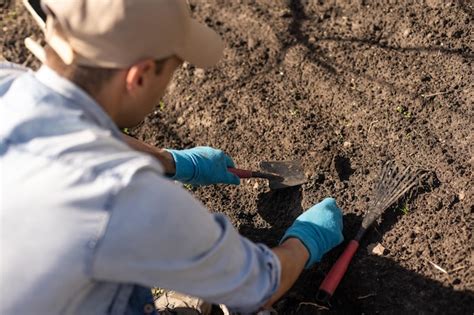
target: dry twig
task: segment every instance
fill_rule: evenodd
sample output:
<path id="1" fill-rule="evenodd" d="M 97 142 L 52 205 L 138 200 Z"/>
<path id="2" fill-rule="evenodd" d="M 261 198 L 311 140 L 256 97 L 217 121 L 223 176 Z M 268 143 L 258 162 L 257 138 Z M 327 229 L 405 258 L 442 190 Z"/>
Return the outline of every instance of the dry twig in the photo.
<path id="1" fill-rule="evenodd" d="M 296 312 L 298 312 L 302 306 L 303 306 L 307 305 L 316 307 L 319 310 L 329 310 L 329 308 L 325 306 L 314 303 L 308 302 L 300 302 L 298 306 Z"/>
<path id="2" fill-rule="evenodd" d="M 452 273 L 466 268 L 468 266 L 459 266 L 461 267 L 454 268 L 454 269 L 450 271 Z"/>
<path id="3" fill-rule="evenodd" d="M 377 296 L 376 295 L 375 293 L 372 293 L 362 296 L 356 298 L 360 300 L 362 299 L 365 299 L 373 296 Z"/>
<path id="4" fill-rule="evenodd" d="M 438 270 L 446 274 L 448 274 L 448 272 L 444 269 L 438 265 L 425 258 L 426 262 L 427 261 L 434 267 Z"/>
<path id="5" fill-rule="evenodd" d="M 443 92 L 438 92 L 430 94 L 421 94 L 421 97 L 426 98 L 427 98 L 439 95 L 447 94 L 453 92 L 451 91 L 445 91 Z"/>

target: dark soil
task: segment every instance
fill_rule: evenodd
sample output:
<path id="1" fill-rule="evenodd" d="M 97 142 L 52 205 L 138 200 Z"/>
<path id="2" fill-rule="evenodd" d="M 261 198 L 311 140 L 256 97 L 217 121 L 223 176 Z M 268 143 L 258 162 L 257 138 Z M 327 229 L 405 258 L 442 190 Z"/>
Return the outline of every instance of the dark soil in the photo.
<path id="1" fill-rule="evenodd" d="M 144 123 L 133 131 L 137 137 L 157 146 L 180 148 L 207 145 L 223 149 L 243 168 L 257 168 L 260 160 L 301 159 L 309 182 L 298 188 L 270 192 L 263 180 L 246 180 L 238 187 L 220 186 L 195 188 L 193 192 L 210 210 L 227 214 L 241 233 L 253 240 L 273 246 L 298 214 L 326 196 L 333 196 L 344 211 L 344 235 L 348 241 L 357 231 L 384 161 L 394 159 L 432 172 L 429 185 L 410 194 L 386 212 L 379 224 L 368 232 L 345 277 L 333 297 L 331 310 L 338 313 L 370 313 L 472 314 L 474 310 L 474 280 L 472 262 L 472 236 L 474 204 L 473 157 L 474 113 L 472 21 L 474 6 L 470 1 L 386 1 L 337 1 L 191 1 L 193 15 L 219 32 L 226 41 L 225 57 L 216 68 L 204 71 L 185 64 L 177 73 L 162 106 L 146 118 Z M 283 314 L 305 314 L 318 313 L 314 297 L 320 283 L 343 249 L 342 245 L 325 256 L 318 266 L 304 273 L 291 291 L 274 306 Z M 22 37 L 36 32 L 22 10 L 13 15 L 11 9 L 1 13 L 3 54 L 9 60 L 37 66 L 20 41 Z M 368 254 L 367 245 L 379 242 L 387 249 L 383 256 Z M 443 268 L 447 273 L 435 268 L 433 264 Z"/>

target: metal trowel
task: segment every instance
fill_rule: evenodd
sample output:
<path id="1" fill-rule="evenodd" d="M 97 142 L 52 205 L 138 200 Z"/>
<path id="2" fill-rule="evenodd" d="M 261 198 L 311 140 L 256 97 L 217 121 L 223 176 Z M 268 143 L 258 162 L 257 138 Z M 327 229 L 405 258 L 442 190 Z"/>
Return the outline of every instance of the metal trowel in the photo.
<path id="1" fill-rule="evenodd" d="M 256 171 L 234 168 L 228 168 L 229 172 L 233 173 L 240 178 L 261 178 L 268 179 L 270 189 L 280 189 L 304 184 L 307 180 L 305 176 L 303 168 L 300 161 L 262 161 L 260 164 L 260 171 Z"/>

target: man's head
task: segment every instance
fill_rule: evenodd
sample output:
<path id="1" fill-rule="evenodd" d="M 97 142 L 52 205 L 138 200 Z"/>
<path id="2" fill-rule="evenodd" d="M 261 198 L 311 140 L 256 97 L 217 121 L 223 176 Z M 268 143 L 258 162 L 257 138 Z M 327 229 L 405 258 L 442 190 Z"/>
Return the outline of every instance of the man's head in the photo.
<path id="1" fill-rule="evenodd" d="M 67 65 L 50 46 L 45 46 L 46 64 L 62 76 L 79 86 L 96 100 L 120 128 L 134 126 L 153 110 L 154 106 L 163 96 L 166 88 L 175 70 L 182 62 L 178 57 L 172 56 L 159 60 L 147 59 L 137 62 L 129 67 L 122 69 L 105 68 L 92 66 L 78 65 L 74 63 Z"/>
<path id="2" fill-rule="evenodd" d="M 47 64 L 60 74 L 79 85 L 90 94 L 101 104 L 120 127 L 131 126 L 141 121 L 163 95 L 166 87 L 176 68 L 185 60 L 199 67 L 207 67 L 217 63 L 222 53 L 223 44 L 216 33 L 190 18 L 185 0 L 76 0 L 72 1 L 56 0 L 43 0 L 42 5 L 47 14 L 45 36 L 49 47 L 46 50 Z"/>

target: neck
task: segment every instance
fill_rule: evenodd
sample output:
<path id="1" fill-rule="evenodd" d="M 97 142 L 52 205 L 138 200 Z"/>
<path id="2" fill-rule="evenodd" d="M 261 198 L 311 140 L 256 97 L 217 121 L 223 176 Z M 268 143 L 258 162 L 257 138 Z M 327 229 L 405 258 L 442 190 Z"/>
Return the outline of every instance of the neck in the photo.
<path id="1" fill-rule="evenodd" d="M 105 79 L 101 82 L 95 82 L 99 84 L 94 84 L 94 80 L 89 81 L 85 78 L 84 73 L 77 75 L 81 71 L 80 67 L 72 65 L 71 66 L 67 66 L 60 61 L 59 57 L 55 58 L 55 54 L 50 53 L 46 55 L 50 57 L 45 62 L 45 64 L 59 75 L 77 85 L 93 98 L 104 110 L 115 123 L 118 124 L 118 113 L 120 109 L 123 87 L 121 83 L 124 79 L 124 71 L 113 70 L 117 72 L 110 75 L 108 79 Z M 92 76 L 94 76 L 93 71 L 86 74 Z"/>
<path id="2" fill-rule="evenodd" d="M 93 95 L 91 95 L 94 100 L 98 103 L 117 125 L 118 122 L 119 108 L 120 101 L 121 99 L 120 95 L 115 88 L 109 86 L 109 84 L 105 84 L 102 89 Z"/>

